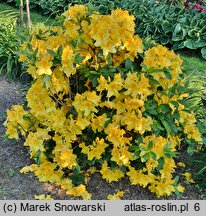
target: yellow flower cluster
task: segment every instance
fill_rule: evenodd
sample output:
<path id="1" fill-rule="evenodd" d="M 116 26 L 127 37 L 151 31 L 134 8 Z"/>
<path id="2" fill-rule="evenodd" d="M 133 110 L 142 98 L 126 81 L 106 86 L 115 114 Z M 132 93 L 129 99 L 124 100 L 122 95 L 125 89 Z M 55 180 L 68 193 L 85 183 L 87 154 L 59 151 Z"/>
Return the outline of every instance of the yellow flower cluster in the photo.
<path id="1" fill-rule="evenodd" d="M 124 173 L 118 168 L 110 169 L 110 167 L 108 167 L 108 164 L 106 160 L 104 163 L 105 164 L 103 164 L 101 169 L 100 172 L 101 173 L 103 178 L 107 180 L 108 182 L 117 181 L 123 177 L 124 175 Z"/>
<path id="2" fill-rule="evenodd" d="M 101 158 L 101 155 L 105 152 L 105 148 L 109 145 L 105 143 L 103 137 L 101 140 L 97 137 L 95 141 L 94 140 L 93 145 L 86 146 L 85 143 L 82 143 L 79 145 L 82 149 L 82 153 L 86 154 L 88 156 L 88 160 L 93 160 L 94 158 L 99 159 Z"/>
<path id="3" fill-rule="evenodd" d="M 7 111 L 7 116 L 9 120 L 9 121 L 4 124 L 7 128 L 7 134 L 10 139 L 14 139 L 12 138 L 18 139 L 19 137 L 19 132 L 20 132 L 25 136 L 27 131 L 30 127 L 30 122 L 25 119 L 24 116 L 25 118 L 28 114 L 29 113 L 25 111 L 22 106 L 18 105 L 14 105 L 11 109 Z"/>
<path id="4" fill-rule="evenodd" d="M 34 199 L 37 200 L 55 200 L 49 195 L 42 194 L 40 195 L 34 195 Z"/>
<path id="5" fill-rule="evenodd" d="M 32 45 L 31 56 L 36 50 L 37 52 L 35 62 L 31 62 L 27 49 L 27 54 L 21 54 L 19 61 L 27 61 L 29 66 L 27 70 L 34 78 L 44 75 L 52 75 L 56 71 L 60 74 L 61 70 L 65 75 L 69 76 L 76 73 L 74 62 L 76 54 L 80 54 L 84 59 L 83 63 L 97 69 L 103 65 L 107 64 L 106 58 L 108 54 L 113 54 L 114 56 L 113 60 L 114 64 L 119 65 L 128 58 L 132 60 L 138 57 L 138 53 L 143 53 L 143 45 L 141 40 L 138 35 L 134 35 L 134 17 L 129 15 L 127 11 L 119 9 L 114 10 L 110 15 L 103 15 L 95 13 L 89 16 L 88 9 L 86 6 L 80 5 L 71 6 L 63 15 L 65 15 L 64 28 L 56 27 L 52 29 L 53 35 L 50 35 L 46 27 L 42 30 L 43 34 L 42 38 L 35 34 L 32 38 L 30 44 Z M 61 59 L 61 64 L 54 70 L 51 68 L 57 59 Z M 97 55 L 99 50 L 103 50 L 103 57 L 98 59 Z M 62 46 L 62 52 L 58 54 L 58 48 Z M 26 44 L 21 47 L 26 50 Z M 38 30 L 34 29 L 34 33 L 38 33 Z M 54 82 L 55 78 L 52 77 L 51 81 Z M 72 42 L 76 41 L 75 46 Z M 56 55 L 52 55 L 55 53 L 56 51 Z"/>
<path id="6" fill-rule="evenodd" d="M 174 84 L 178 82 L 179 78 L 179 74 L 181 73 L 181 67 L 182 61 L 179 56 L 178 56 L 173 52 L 175 51 L 170 51 L 165 47 L 161 45 L 157 45 L 157 46 L 150 49 L 145 52 L 145 55 L 143 63 L 145 64 L 147 68 L 153 68 L 158 70 L 154 71 L 150 74 L 154 77 L 154 79 L 158 81 L 163 88 L 166 89 L 173 86 Z M 168 79 L 163 71 L 165 70 L 163 69 L 169 69 L 170 71 L 171 79 Z"/>
<path id="7" fill-rule="evenodd" d="M 118 192 L 112 195 L 113 194 L 109 194 L 107 197 L 108 200 L 121 200 L 121 197 L 125 196 L 124 195 L 124 191 L 118 191 Z"/>
<path id="8" fill-rule="evenodd" d="M 186 172 L 182 175 L 185 176 L 186 181 L 190 183 L 195 183 L 195 182 L 191 177 L 191 173 L 187 172 Z"/>
<path id="9" fill-rule="evenodd" d="M 184 188 L 173 179 L 176 166 L 174 157 L 183 140 L 189 139 L 194 143 L 201 142 L 201 135 L 196 126 L 196 121 L 195 117 L 182 102 L 187 95 L 180 92 L 176 86 L 183 86 L 180 77 L 182 60 L 175 53 L 160 45 L 154 45 L 149 50 L 144 50 L 143 44 L 139 36 L 134 34 L 134 17 L 119 8 L 106 15 L 102 15 L 98 13 L 91 14 L 88 8 L 82 5 L 76 5 L 71 7 L 63 14 L 65 18 L 63 27 L 44 28 L 40 30 L 34 30 L 29 46 L 22 45 L 23 52 L 20 57 L 20 61 L 25 61 L 28 67 L 27 71 L 35 79 L 26 96 L 28 107 L 24 109 L 21 105 L 16 105 L 7 111 L 6 132 L 9 138 L 14 138 L 18 139 L 20 134 L 26 138 L 25 145 L 29 147 L 31 158 L 35 159 L 35 163 L 22 169 L 22 173 L 32 172 L 43 182 L 49 181 L 60 186 L 70 195 L 80 196 L 84 199 L 91 199 L 91 194 L 85 189 L 89 176 L 95 172 L 100 172 L 103 178 L 108 182 L 117 181 L 127 175 L 130 180 L 131 184 L 147 187 L 158 196 L 168 196 L 175 191 L 183 192 Z M 107 197 L 111 199 L 118 199 L 123 196 L 122 192 Z M 142 58 L 137 59 L 140 53 Z"/>

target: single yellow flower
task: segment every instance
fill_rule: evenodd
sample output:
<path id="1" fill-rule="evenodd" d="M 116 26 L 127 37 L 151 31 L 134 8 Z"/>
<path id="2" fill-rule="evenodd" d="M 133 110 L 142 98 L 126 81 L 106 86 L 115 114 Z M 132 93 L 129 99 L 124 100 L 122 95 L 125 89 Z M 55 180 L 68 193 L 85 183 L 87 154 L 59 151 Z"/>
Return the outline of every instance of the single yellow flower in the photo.
<path id="1" fill-rule="evenodd" d="M 181 162 L 179 162 L 176 164 L 180 167 L 181 167 L 185 168 L 185 164 Z"/>
<path id="2" fill-rule="evenodd" d="M 191 173 L 187 172 L 185 172 L 185 173 L 181 175 L 185 176 L 187 182 L 191 183 L 195 183 L 195 182 L 191 177 Z"/>
<path id="3" fill-rule="evenodd" d="M 181 193 L 183 193 L 185 191 L 185 187 L 183 187 L 183 186 L 179 184 L 177 187 L 177 190 Z"/>

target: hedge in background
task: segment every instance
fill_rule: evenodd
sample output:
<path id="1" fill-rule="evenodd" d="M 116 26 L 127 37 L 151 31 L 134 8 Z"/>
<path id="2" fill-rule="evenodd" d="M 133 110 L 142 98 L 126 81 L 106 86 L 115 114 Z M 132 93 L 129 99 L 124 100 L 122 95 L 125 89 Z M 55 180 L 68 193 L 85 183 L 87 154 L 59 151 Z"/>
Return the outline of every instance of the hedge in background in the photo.
<path id="1" fill-rule="evenodd" d="M 113 10 L 109 15 L 102 15 L 89 9 L 82 5 L 75 5 L 67 10 L 64 14 L 65 19 L 62 27 L 46 28 L 35 32 L 30 42 L 23 45 L 20 60 L 25 62 L 28 66 L 27 72 L 33 76 L 34 81 L 26 96 L 27 102 L 27 107 L 16 105 L 7 111 L 6 132 L 9 138 L 19 139 L 22 135 L 26 140 L 24 145 L 29 147 L 31 157 L 36 163 L 22 168 L 21 172 L 31 171 L 43 182 L 50 182 L 60 186 L 70 195 L 80 196 L 84 199 L 91 199 L 91 195 L 86 189 L 89 175 L 98 171 L 108 183 L 119 180 L 125 176 L 129 177 L 131 184 L 147 187 L 158 196 L 169 196 L 174 192 L 178 193 L 184 191 L 184 187 L 178 181 L 179 177 L 175 170 L 178 165 L 175 160 L 182 145 L 187 145 L 190 154 L 202 140 L 201 135 L 196 125 L 196 120 L 185 100 L 188 96 L 185 92 L 185 85 L 180 76 L 182 60 L 175 53 L 160 45 L 149 43 L 143 45 L 143 41 L 139 36 L 134 34 L 135 30 L 134 16 L 129 15 L 127 11 L 119 9 Z"/>

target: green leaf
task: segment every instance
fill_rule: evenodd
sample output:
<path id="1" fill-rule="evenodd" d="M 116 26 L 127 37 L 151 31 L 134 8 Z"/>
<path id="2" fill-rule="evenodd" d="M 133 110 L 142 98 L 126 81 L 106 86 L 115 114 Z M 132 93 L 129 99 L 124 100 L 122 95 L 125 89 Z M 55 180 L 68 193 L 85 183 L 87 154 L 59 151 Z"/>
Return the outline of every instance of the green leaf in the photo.
<path id="1" fill-rule="evenodd" d="M 61 56 L 63 51 L 63 48 L 61 44 L 58 48 L 57 53 L 58 56 Z"/>
<path id="2" fill-rule="evenodd" d="M 38 48 L 36 48 L 33 54 L 33 55 L 35 58 L 38 52 Z"/>
<path id="3" fill-rule="evenodd" d="M 151 76 L 149 78 L 150 82 L 154 85 L 159 85 L 160 83 Z"/>
<path id="4" fill-rule="evenodd" d="M 162 104 L 160 105 L 159 105 L 157 109 L 159 113 L 160 111 L 161 113 L 165 114 L 170 111 L 170 108 L 168 104 Z"/>
<path id="5" fill-rule="evenodd" d="M 76 186 L 77 186 L 83 183 L 84 182 L 84 178 L 82 174 L 80 173 L 80 169 L 78 167 L 80 166 L 78 166 L 73 169 L 73 173 L 71 177 L 69 178 L 71 179 L 73 184 Z"/>
<path id="6" fill-rule="evenodd" d="M 169 89 L 168 96 L 170 98 L 171 98 L 175 95 L 176 91 L 176 85 L 173 85 L 173 87 Z"/>
<path id="7" fill-rule="evenodd" d="M 182 29 L 177 33 L 174 32 L 172 37 L 172 41 L 176 42 L 179 41 L 185 40 L 185 38 L 187 34 L 188 30 L 187 32 L 187 29 Z"/>
<path id="8" fill-rule="evenodd" d="M 149 154 L 152 159 L 155 160 L 156 160 L 157 157 L 155 153 L 154 152 L 150 152 Z"/>
<path id="9" fill-rule="evenodd" d="M 197 48 L 205 47 L 206 45 L 206 40 L 203 40 L 201 39 L 197 41 L 194 43 L 194 46 Z"/>
<path id="10" fill-rule="evenodd" d="M 175 190 L 175 194 L 179 200 L 180 199 L 183 197 L 182 193 L 181 193 L 177 190 Z"/>
<path id="11" fill-rule="evenodd" d="M 55 57 L 56 56 L 56 52 L 50 49 L 47 49 L 48 54 L 49 54 Z"/>
<path id="12" fill-rule="evenodd" d="M 176 34 L 180 32 L 181 30 L 181 26 L 179 22 L 175 27 L 174 32 Z"/>
<path id="13" fill-rule="evenodd" d="M 177 42 L 178 40 L 178 42 L 183 40 L 184 38 L 182 34 L 177 35 L 172 37 L 172 41 Z M 178 44 L 179 46 L 179 43 Z"/>
<path id="14" fill-rule="evenodd" d="M 43 77 L 42 82 L 43 80 L 43 82 L 47 89 L 48 88 L 50 87 L 51 77 L 50 75 L 44 74 Z"/>
<path id="15" fill-rule="evenodd" d="M 178 122 L 180 119 L 180 115 L 178 111 L 175 111 L 173 115 L 174 119 L 176 119 Z"/>
<path id="16" fill-rule="evenodd" d="M 141 160 L 143 163 L 147 161 L 150 156 L 150 155 L 151 154 L 147 153 L 141 157 Z"/>
<path id="17" fill-rule="evenodd" d="M 145 104 L 145 112 L 150 114 L 151 115 L 157 115 L 158 113 L 156 109 L 157 107 L 157 103 L 154 101 L 147 101 Z"/>
<path id="18" fill-rule="evenodd" d="M 75 56 L 74 63 L 76 64 L 80 64 L 85 58 L 83 55 L 82 57 L 80 53 L 79 53 Z"/>
<path id="19" fill-rule="evenodd" d="M 206 135 L 204 136 L 202 137 L 204 138 L 202 138 L 204 146 L 206 146 Z"/>
<path id="20" fill-rule="evenodd" d="M 172 80 L 172 77 L 170 72 L 168 71 L 164 71 L 164 73 L 167 79 Z"/>
<path id="21" fill-rule="evenodd" d="M 104 128 L 107 128 L 108 125 L 110 125 L 108 124 L 112 122 L 112 119 L 111 118 L 107 120 L 104 125 Z"/>
<path id="22" fill-rule="evenodd" d="M 125 173 L 126 173 L 127 169 L 127 167 L 123 165 L 119 167 L 122 172 Z"/>
<path id="23" fill-rule="evenodd" d="M 90 73 L 88 74 L 97 75 L 98 75 L 98 72 L 93 70 L 92 70 L 88 72 Z"/>
<path id="24" fill-rule="evenodd" d="M 38 150 L 35 156 L 34 157 L 37 165 L 39 166 L 41 163 L 41 156 L 40 158 L 42 151 Z"/>
<path id="25" fill-rule="evenodd" d="M 125 62 L 125 68 L 129 70 L 130 69 L 131 69 L 133 65 L 132 61 L 128 58 L 127 58 Z"/>
<path id="26" fill-rule="evenodd" d="M 165 151 L 168 151 L 169 150 L 172 143 L 173 142 L 167 142 L 164 148 Z"/>
<path id="27" fill-rule="evenodd" d="M 153 147 L 153 142 L 151 141 L 149 141 L 148 148 L 148 150 L 151 150 Z"/>
<path id="28" fill-rule="evenodd" d="M 97 58 L 102 58 L 103 56 L 103 50 L 99 50 L 97 56 L 99 57 Z"/>
<path id="29" fill-rule="evenodd" d="M 111 54 L 108 54 L 106 58 L 108 65 L 111 66 L 113 64 L 112 59 L 112 58 Z"/>
<path id="30" fill-rule="evenodd" d="M 191 20 L 190 27 L 193 28 L 198 26 L 198 22 L 199 22 L 197 17 L 193 17 Z"/>
<path id="31" fill-rule="evenodd" d="M 179 22 L 183 24 L 186 23 L 187 19 L 186 17 L 181 17 L 179 20 Z"/>
<path id="32" fill-rule="evenodd" d="M 170 38 L 165 36 L 164 36 L 160 38 L 160 43 L 164 45 L 168 44 L 170 42 Z"/>
<path id="33" fill-rule="evenodd" d="M 167 121 L 162 118 L 160 119 L 168 134 L 171 134 L 172 131 L 170 125 Z"/>
<path id="34" fill-rule="evenodd" d="M 30 120 L 30 116 L 26 115 L 24 115 L 23 118 L 24 120 L 28 120 L 29 121 Z"/>
<path id="35" fill-rule="evenodd" d="M 171 101 L 170 103 L 174 105 L 176 109 L 177 108 L 179 107 L 179 103 L 175 101 Z"/>
<path id="36" fill-rule="evenodd" d="M 156 135 L 159 135 L 160 134 L 163 129 L 164 131 L 164 128 L 156 121 L 154 121 L 152 127 L 152 128 Z"/>
<path id="37" fill-rule="evenodd" d="M 174 185 L 177 185 L 179 181 L 179 176 L 177 176 L 173 179 L 175 180 Z"/>
<path id="38" fill-rule="evenodd" d="M 206 166 L 204 166 L 197 174 L 197 175 L 201 175 L 206 172 Z"/>
<path id="39" fill-rule="evenodd" d="M 190 49 L 195 49 L 194 43 L 196 43 L 191 39 L 187 39 L 184 43 L 185 47 L 189 48 Z"/>
<path id="40" fill-rule="evenodd" d="M 165 33 L 171 32 L 172 30 L 171 25 L 169 21 L 166 20 L 162 22 L 162 28 Z"/>
<path id="41" fill-rule="evenodd" d="M 192 156 L 194 151 L 194 147 L 190 145 L 187 149 L 187 153 L 191 156 Z"/>
<path id="42" fill-rule="evenodd" d="M 142 62 L 141 65 L 142 69 L 146 71 L 148 70 L 148 69 L 145 63 Z"/>
<path id="43" fill-rule="evenodd" d="M 158 166 L 156 167 L 157 171 L 161 170 L 163 168 L 164 164 L 164 158 L 162 157 L 158 159 Z"/>
<path id="44" fill-rule="evenodd" d="M 188 31 L 188 35 L 192 38 L 196 36 L 197 31 L 194 29 L 192 29 Z"/>
<path id="45" fill-rule="evenodd" d="M 135 150 L 133 157 L 134 159 L 135 160 L 139 158 L 140 158 L 140 150 Z"/>
<path id="46" fill-rule="evenodd" d="M 201 50 L 202 57 L 205 59 L 206 59 L 206 47 L 203 47 Z"/>
<path id="47" fill-rule="evenodd" d="M 72 46 L 72 48 L 76 49 L 76 48 L 78 44 L 76 40 L 73 40 L 70 42 Z"/>
<path id="48" fill-rule="evenodd" d="M 95 87 L 98 85 L 98 80 L 97 79 L 99 78 L 95 77 L 92 81 L 92 86 Z"/>

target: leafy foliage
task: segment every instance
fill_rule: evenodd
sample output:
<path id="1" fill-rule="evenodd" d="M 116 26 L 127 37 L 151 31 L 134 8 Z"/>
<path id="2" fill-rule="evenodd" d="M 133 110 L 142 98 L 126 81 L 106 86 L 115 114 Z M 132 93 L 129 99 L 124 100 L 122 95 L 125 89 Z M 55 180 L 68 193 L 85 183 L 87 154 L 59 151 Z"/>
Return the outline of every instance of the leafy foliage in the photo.
<path id="1" fill-rule="evenodd" d="M 197 11 L 191 11 L 186 9 L 181 6 L 176 5 L 172 5 L 168 6 L 164 4 L 156 4 L 155 1 L 142 1 L 141 4 L 135 4 L 135 8 L 131 5 L 126 9 L 135 15 L 138 25 L 136 31 L 140 36 L 145 37 L 150 37 L 157 42 L 167 46 L 171 47 L 175 50 L 185 48 L 194 49 L 198 49 L 202 48 L 201 53 L 202 51 L 204 57 L 204 52 L 206 44 L 206 31 L 205 24 L 206 26 L 205 14 Z"/>
<path id="2" fill-rule="evenodd" d="M 170 5 L 177 5 L 175 4 L 183 5 L 184 1 L 185 0 L 161 0 L 158 2 Z"/>
<path id="3" fill-rule="evenodd" d="M 17 31 L 16 26 L 16 14 L 10 11 L 5 11 L 1 14 L 0 19 L 0 30 L 1 28 L 0 35 L 0 74 L 3 74 L 11 78 L 16 78 L 21 73 L 20 70 L 21 68 L 19 63 L 18 62 L 18 57 L 15 53 L 18 49 L 20 45 L 20 44 L 16 36 Z"/>
<path id="4" fill-rule="evenodd" d="M 76 3 L 85 4 L 92 6 L 101 13 L 106 14 L 112 10 L 118 8 L 122 8 L 128 11 L 135 16 L 136 20 L 136 33 L 145 38 L 149 36 L 157 42 L 172 48 L 172 49 L 176 50 L 184 48 L 193 49 L 201 49 L 201 51 L 203 58 L 206 58 L 205 50 L 206 48 L 206 24 L 205 13 L 193 10 L 189 10 L 183 7 L 180 1 L 165 1 L 163 0 L 158 3 L 154 0 L 144 0 L 140 1 L 132 0 L 124 1 L 114 0 L 116 1 L 104 0 L 100 1 L 96 0 L 75 0 L 71 1 L 59 0 L 52 1 L 41 0 L 37 1 L 31 1 L 31 3 L 42 9 L 44 14 L 52 14 L 56 15 L 61 13 L 67 8 L 68 4 L 72 5 Z"/>
<path id="5" fill-rule="evenodd" d="M 113 9 L 119 7 L 121 7 L 123 3 L 120 2 L 122 1 L 117 0 L 112 1 L 110 0 L 104 0 L 100 1 L 96 0 L 30 0 L 30 5 L 31 9 L 40 10 L 41 10 L 44 15 L 49 15 L 47 14 L 55 15 L 53 16 L 59 15 L 63 12 L 68 8 L 68 5 L 81 4 L 89 4 L 94 6 L 102 13 L 107 13 Z M 16 2 L 16 0 L 7 0 L 7 2 L 13 5 L 18 5 Z M 128 2 L 124 2 L 124 1 L 122 2 L 126 3 Z"/>
<path id="6" fill-rule="evenodd" d="M 203 145 L 199 146 L 199 150 L 195 153 L 193 158 L 187 163 L 192 167 L 192 171 L 194 175 L 195 181 L 204 191 L 206 184 L 205 178 L 206 174 L 206 159 L 205 161 L 206 153 L 206 77 L 204 76 L 197 76 L 191 75 L 187 77 L 189 87 L 188 88 L 188 92 L 191 96 L 187 99 L 192 111 L 193 110 L 195 114 L 196 112 L 196 117 L 198 120 L 198 127 L 203 139 Z"/>
<path id="7" fill-rule="evenodd" d="M 91 199 L 91 194 L 86 190 L 87 176 L 95 172 L 100 172 L 103 178 L 108 182 L 117 181 L 127 175 L 130 180 L 131 184 L 147 187 L 158 196 L 168 196 L 175 192 L 183 192 L 184 189 L 174 177 L 176 166 L 175 158 L 183 144 L 187 146 L 190 155 L 202 141 L 195 116 L 191 111 L 186 99 L 189 95 L 185 91 L 186 84 L 181 77 L 181 68 L 182 60 L 172 51 L 151 41 L 143 41 L 135 32 L 134 16 L 129 15 L 128 11 L 117 9 L 106 15 L 97 14 L 92 8 L 81 5 L 74 5 L 65 12 L 63 26 L 50 28 L 46 27 L 34 31 L 30 40 L 22 45 L 22 51 L 20 55 L 20 61 L 24 61 L 28 67 L 27 72 L 35 79 L 26 96 L 28 108 L 16 104 L 7 113 L 8 118 L 5 124 L 8 137 L 17 139 L 22 135 L 26 140 L 24 145 L 29 147 L 31 156 L 36 163 L 24 168 L 20 172 L 32 171 L 43 182 L 48 181 L 59 185 L 71 195 L 80 196 L 84 199 Z"/>

